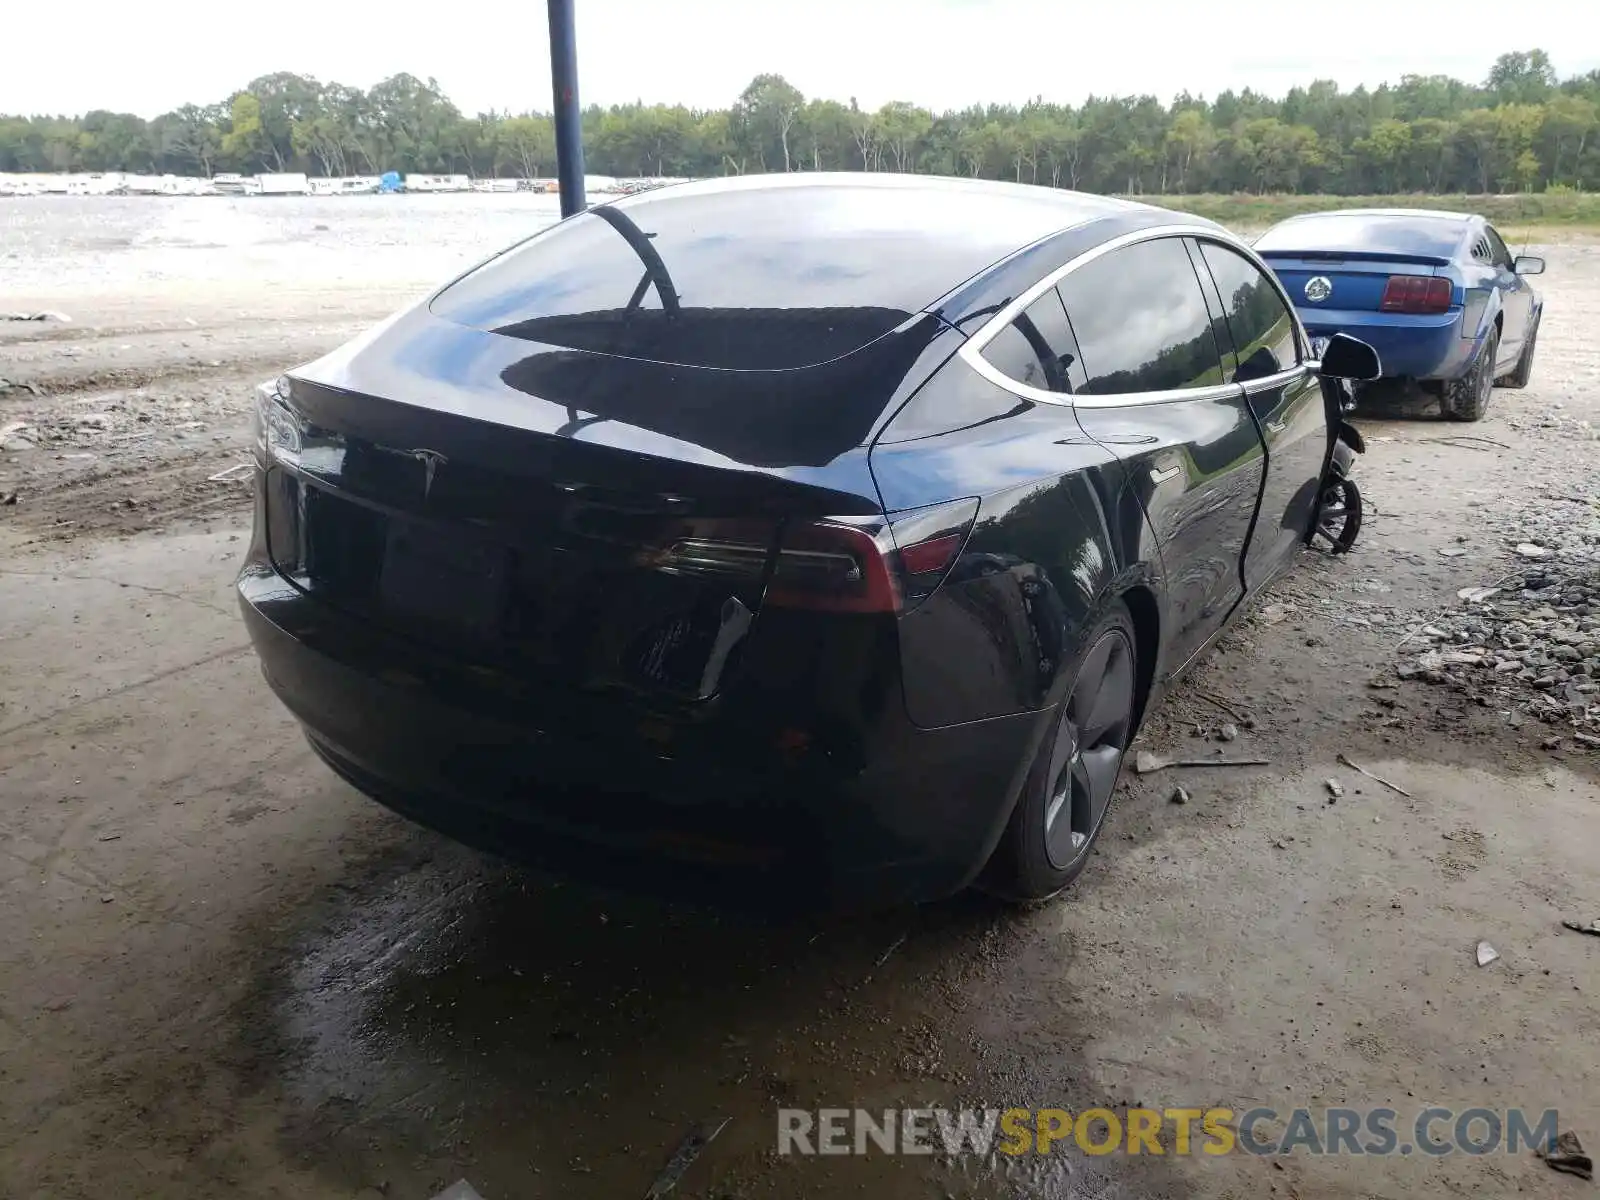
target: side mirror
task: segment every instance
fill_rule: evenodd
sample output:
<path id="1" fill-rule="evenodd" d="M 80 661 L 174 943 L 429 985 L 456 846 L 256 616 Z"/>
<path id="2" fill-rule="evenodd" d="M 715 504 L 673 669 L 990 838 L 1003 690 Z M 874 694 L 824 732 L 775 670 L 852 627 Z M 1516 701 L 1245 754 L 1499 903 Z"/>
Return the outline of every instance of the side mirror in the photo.
<path id="1" fill-rule="evenodd" d="M 1545 261 L 1542 257 L 1530 256 L 1519 256 L 1515 259 L 1512 270 L 1520 276 L 1525 276 L 1542 274 L 1545 269 Z"/>
<path id="2" fill-rule="evenodd" d="M 1330 339 L 1321 359 L 1320 374 L 1325 377 L 1362 381 L 1377 380 L 1382 374 L 1381 360 L 1376 350 L 1366 343 L 1343 333 L 1336 333 Z"/>

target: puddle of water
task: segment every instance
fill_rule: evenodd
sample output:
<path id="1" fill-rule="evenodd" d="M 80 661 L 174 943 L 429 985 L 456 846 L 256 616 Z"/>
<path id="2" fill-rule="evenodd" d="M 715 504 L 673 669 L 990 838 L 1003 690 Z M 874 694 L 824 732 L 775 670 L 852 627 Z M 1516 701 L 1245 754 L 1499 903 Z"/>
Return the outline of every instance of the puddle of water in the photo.
<path id="1" fill-rule="evenodd" d="M 283 1043 L 293 1151 L 336 1166 L 352 1188 L 400 1150 L 435 1174 L 464 1177 L 486 1196 L 526 1195 L 531 1180 L 557 1194 L 642 1194 L 687 1130 L 711 1119 L 733 1118 L 684 1186 L 693 1195 L 711 1179 L 735 1195 L 759 1181 L 779 1189 L 870 1185 L 875 1195 L 923 1196 L 1017 1182 L 973 1163 L 958 1172 L 924 1158 L 774 1159 L 778 1107 L 893 1107 L 951 1103 L 974 1083 L 957 1013 L 962 991 L 944 967 L 965 960 L 1001 915 L 993 905 L 970 897 L 915 913 L 779 922 L 749 920 L 553 884 L 450 846 L 436 856 L 348 891 L 323 929 L 305 936 L 273 1015 Z M 1035 1193 L 1070 1195 L 1058 1166 L 1056 1183 L 1040 1174 Z"/>

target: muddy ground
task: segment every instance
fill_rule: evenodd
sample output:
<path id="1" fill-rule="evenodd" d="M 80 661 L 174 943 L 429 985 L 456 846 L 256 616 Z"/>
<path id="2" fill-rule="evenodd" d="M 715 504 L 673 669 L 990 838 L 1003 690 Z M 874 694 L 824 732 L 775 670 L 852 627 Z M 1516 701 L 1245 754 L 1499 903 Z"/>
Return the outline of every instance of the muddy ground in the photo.
<path id="1" fill-rule="evenodd" d="M 912 912 L 778 925 L 621 898 L 548 882 L 446 843 L 366 802 L 317 763 L 260 679 L 231 600 L 248 499 L 243 484 L 209 477 L 241 461 L 249 386 L 380 318 L 455 262 L 506 240 L 506 226 L 448 214 L 448 252 L 344 241 L 335 213 L 279 209 L 241 250 L 226 214 L 108 207 L 93 221 L 29 209 L 25 250 L 7 242 L 0 310 L 60 309 L 74 321 L 0 325 L 0 499 L 0 672 L 0 1196 L 428 1197 L 464 1177 L 486 1198 L 643 1195 L 687 1129 L 731 1117 L 674 1193 L 694 1197 L 890 1196 L 1213 1197 L 1577 1196 L 1592 1188 L 1524 1156 L 1362 1158 L 1087 1158 L 1075 1153 L 1017 1162 L 776 1157 L 776 1108 L 936 1104 L 1225 1106 L 1556 1107 L 1592 1148 L 1600 1145 L 1600 941 L 1561 929 L 1561 918 L 1600 919 L 1596 751 L 1573 733 L 1461 687 L 1396 680 L 1396 667 L 1461 588 L 1508 576 L 1524 517 L 1562 505 L 1589 521 L 1600 489 L 1593 425 L 1600 422 L 1600 245 L 1548 246 L 1547 313 L 1533 387 L 1497 393 L 1489 419 L 1465 428 L 1407 408 L 1362 416 L 1371 447 L 1358 476 L 1375 509 L 1354 555 L 1305 556 L 1153 717 L 1143 747 L 1210 755 L 1219 721 L 1242 726 L 1227 752 L 1270 758 L 1271 767 L 1187 771 L 1188 804 L 1170 804 L 1173 775 L 1128 776 L 1095 861 L 1066 899 L 1019 913 L 970 895 Z M 1406 789 L 1405 797 L 1340 764 L 1340 754 Z M 1503 957 L 1478 968 L 1480 938 Z"/>

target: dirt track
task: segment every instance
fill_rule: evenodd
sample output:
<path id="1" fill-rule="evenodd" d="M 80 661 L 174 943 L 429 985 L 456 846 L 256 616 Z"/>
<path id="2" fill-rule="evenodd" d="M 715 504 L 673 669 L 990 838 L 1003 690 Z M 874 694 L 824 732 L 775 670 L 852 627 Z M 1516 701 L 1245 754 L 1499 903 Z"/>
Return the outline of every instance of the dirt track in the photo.
<path id="1" fill-rule="evenodd" d="M 1243 718 L 1234 751 L 1272 759 L 1270 769 L 1190 772 L 1188 806 L 1170 805 L 1171 776 L 1129 777 L 1095 862 L 1066 901 L 1018 914 L 970 897 L 911 913 L 775 928 L 606 897 L 532 879 L 411 828 L 332 779 L 261 684 L 230 598 L 246 493 L 207 477 L 240 460 L 249 385 L 394 309 L 407 285 L 331 280 L 270 301 L 218 283 L 44 287 L 0 305 L 67 310 L 73 325 L 0 326 L 0 378 L 42 387 L 0 395 L 0 423 L 34 448 L 0 453 L 0 577 L 0 881 L 10 917 L 0 935 L 0 1195 L 427 1197 L 464 1176 L 487 1198 L 642 1195 L 686 1129 L 713 1116 L 734 1118 L 675 1193 L 694 1197 L 836 1195 L 1250 1196 L 1575 1195 L 1585 1186 L 1528 1158 L 1083 1159 L 999 1166 L 918 1159 L 774 1159 L 778 1105 L 1053 1104 L 1559 1107 L 1592 1151 L 1600 1142 L 1600 1070 L 1587 1033 L 1600 1024 L 1600 941 L 1561 930 L 1561 917 L 1600 918 L 1596 752 L 1562 730 L 1421 682 L 1395 683 L 1396 647 L 1470 586 L 1511 572 L 1517 512 L 1600 496 L 1594 429 L 1600 422 L 1600 246 L 1548 247 L 1547 320 L 1533 387 L 1497 394 L 1489 420 L 1470 428 L 1393 412 L 1362 418 L 1371 447 L 1358 476 L 1378 510 L 1349 559 L 1307 556 L 1155 717 L 1142 744 L 1209 754 L 1217 722 Z M 1339 765 L 1340 752 L 1413 793 L 1408 800 Z M 1471 960 L 1480 937 L 1504 956 L 1486 969 Z"/>

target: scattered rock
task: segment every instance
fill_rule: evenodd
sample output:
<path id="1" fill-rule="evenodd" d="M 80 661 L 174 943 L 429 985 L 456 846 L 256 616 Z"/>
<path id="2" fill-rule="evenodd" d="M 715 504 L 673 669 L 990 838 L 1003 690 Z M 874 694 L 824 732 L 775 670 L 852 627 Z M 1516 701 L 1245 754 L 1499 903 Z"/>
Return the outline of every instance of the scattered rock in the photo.
<path id="1" fill-rule="evenodd" d="M 1232 723 L 1224 723 L 1218 729 L 1217 736 L 1220 741 L 1227 742 L 1231 742 L 1237 739 L 1240 734 L 1236 725 Z"/>
<path id="2" fill-rule="evenodd" d="M 1518 556 L 1529 559 L 1539 559 L 1549 556 L 1550 550 L 1537 544 L 1524 542 L 1519 544 L 1515 548 L 1515 552 Z"/>
<path id="3" fill-rule="evenodd" d="M 1191 798 L 1190 793 L 1181 785 L 1176 785 L 1173 789 L 1168 798 L 1170 803 L 1178 805 L 1187 805 Z"/>
<path id="4" fill-rule="evenodd" d="M 1295 611 L 1295 606 L 1287 603 L 1275 602 L 1263 606 L 1259 613 L 1259 617 L 1264 623 L 1271 624 L 1279 623 Z"/>
<path id="5" fill-rule="evenodd" d="M 1337 780 L 1332 778 L 1324 779 L 1324 786 L 1330 798 L 1329 802 L 1331 803 L 1344 796 L 1344 790 L 1342 784 Z"/>
<path id="6" fill-rule="evenodd" d="M 1499 952 L 1487 941 L 1480 941 L 1476 948 L 1476 962 L 1479 967 L 1484 967 L 1497 960 L 1500 956 Z"/>

